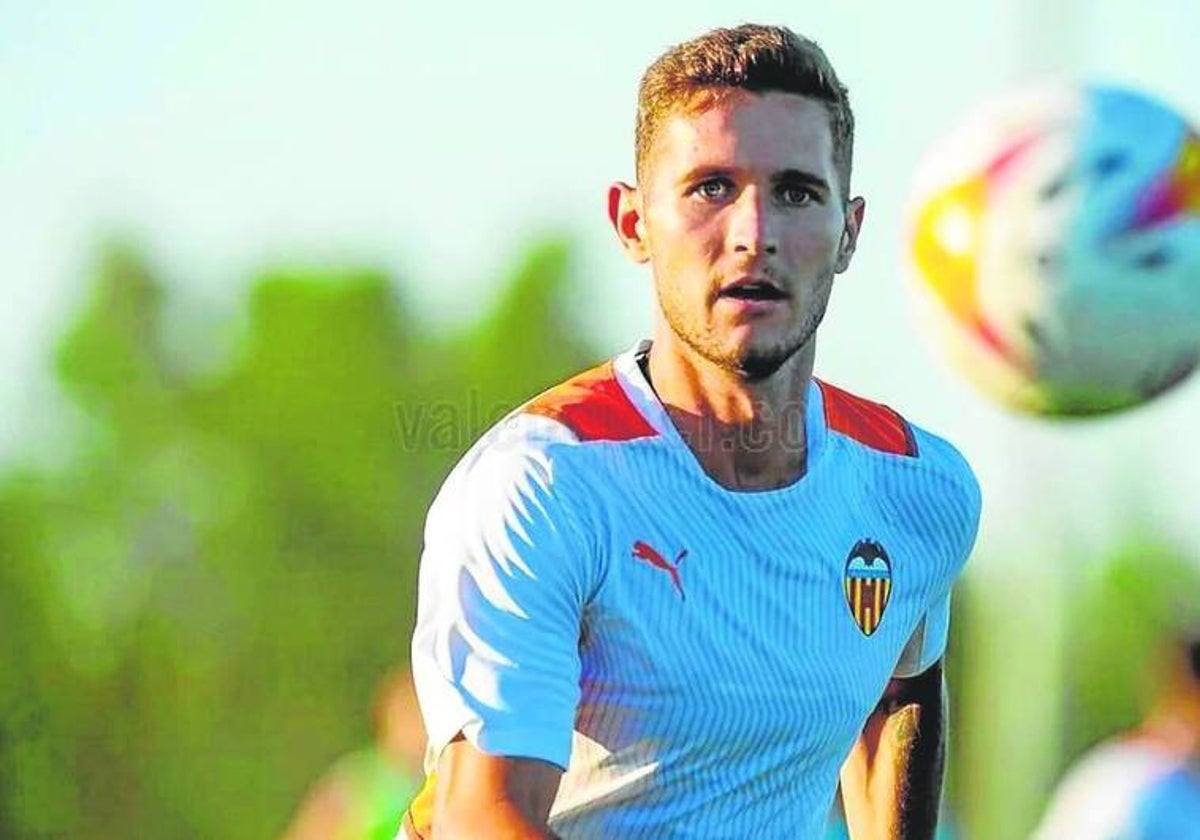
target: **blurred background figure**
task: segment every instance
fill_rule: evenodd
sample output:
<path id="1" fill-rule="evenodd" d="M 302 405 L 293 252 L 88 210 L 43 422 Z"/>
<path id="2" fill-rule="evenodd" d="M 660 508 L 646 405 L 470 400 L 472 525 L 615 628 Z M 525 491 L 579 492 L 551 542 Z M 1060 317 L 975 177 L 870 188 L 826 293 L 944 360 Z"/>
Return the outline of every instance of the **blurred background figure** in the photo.
<path id="1" fill-rule="evenodd" d="M 283 840 L 393 840 L 404 811 L 420 783 L 425 737 L 410 672 L 406 669 L 389 672 L 378 687 L 372 711 L 374 734 L 374 744 L 340 758 L 317 782 L 309 792 L 283 836 Z"/>
<path id="2" fill-rule="evenodd" d="M 1086 753 L 1066 774 L 1052 800 L 1034 840 L 1200 840 L 1200 627 L 1174 632 L 1162 645 L 1154 702 L 1139 726 L 1102 742 Z"/>

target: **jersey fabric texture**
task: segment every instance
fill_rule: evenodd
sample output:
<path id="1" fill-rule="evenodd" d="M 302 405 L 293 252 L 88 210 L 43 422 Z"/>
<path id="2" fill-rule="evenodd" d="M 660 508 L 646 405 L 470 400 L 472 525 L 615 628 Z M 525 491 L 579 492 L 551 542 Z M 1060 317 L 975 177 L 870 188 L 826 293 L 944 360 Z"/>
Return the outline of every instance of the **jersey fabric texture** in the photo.
<path id="1" fill-rule="evenodd" d="M 562 838 L 821 838 L 834 794 L 839 768 L 892 675 L 914 675 L 936 663 L 946 646 L 951 586 L 973 545 L 981 507 L 977 483 L 963 458 L 945 441 L 904 421 L 894 411 L 814 380 L 803 408 L 807 442 L 805 474 L 791 485 L 770 491 L 732 492 L 710 479 L 680 436 L 637 363 L 646 343 L 551 390 L 500 422 L 467 453 L 443 485 L 428 515 L 412 655 L 415 682 L 430 741 L 430 771 L 443 747 L 459 733 L 484 753 L 541 759 L 566 770 L 549 821 Z M 409 836 L 428 837 L 435 773 L 405 817 Z"/>

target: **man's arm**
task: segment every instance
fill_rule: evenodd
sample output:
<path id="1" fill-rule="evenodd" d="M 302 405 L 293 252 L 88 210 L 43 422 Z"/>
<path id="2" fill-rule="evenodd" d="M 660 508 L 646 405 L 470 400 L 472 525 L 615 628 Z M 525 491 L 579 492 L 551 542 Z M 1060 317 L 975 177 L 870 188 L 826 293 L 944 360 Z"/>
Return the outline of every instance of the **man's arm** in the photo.
<path id="1" fill-rule="evenodd" d="M 944 767 L 945 693 L 941 660 L 917 676 L 892 678 L 878 705 L 869 717 L 841 772 L 842 795 L 851 836 L 857 840 L 932 840 L 935 834 Z"/>
<path id="2" fill-rule="evenodd" d="M 446 747 L 439 758 L 433 822 L 433 840 L 555 840 L 546 823 L 563 771 L 555 765 L 537 759 L 509 758 L 486 755 L 460 736 Z"/>
<path id="3" fill-rule="evenodd" d="M 593 549 L 592 529 L 583 526 L 584 504 L 570 499 L 556 479 L 564 476 L 547 448 L 575 439 L 569 431 L 542 417 L 522 416 L 506 422 L 503 435 L 478 446 L 450 475 L 429 512 L 420 570 L 417 618 L 412 647 L 412 668 L 430 745 L 438 756 L 438 770 L 408 814 L 407 831 L 421 838 L 548 838 L 547 818 L 563 770 L 569 764 L 581 687 L 580 641 L 586 604 L 602 578 L 602 555 Z"/>

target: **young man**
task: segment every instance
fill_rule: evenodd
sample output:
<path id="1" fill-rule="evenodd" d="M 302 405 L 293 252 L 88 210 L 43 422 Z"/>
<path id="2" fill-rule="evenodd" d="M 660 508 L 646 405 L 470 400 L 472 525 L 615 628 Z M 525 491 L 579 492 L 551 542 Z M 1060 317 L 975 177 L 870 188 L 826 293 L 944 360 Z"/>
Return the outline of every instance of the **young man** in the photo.
<path id="1" fill-rule="evenodd" d="M 853 125 L 846 93 L 818 46 L 782 28 L 749 26 L 712 32 L 669 51 L 649 68 L 640 87 L 636 150 L 638 185 L 615 184 L 609 195 L 609 217 L 627 255 L 652 267 L 659 304 L 654 339 L 533 399 L 482 438 L 452 472 L 429 513 L 412 662 L 430 739 L 430 778 L 405 818 L 408 835 L 423 838 L 819 838 L 841 773 L 854 838 L 931 838 L 938 806 L 943 752 L 942 655 L 946 638 L 950 587 L 973 544 L 979 512 L 978 485 L 954 448 L 886 408 L 812 379 L 816 334 L 836 275 L 849 267 L 863 217 L 863 199 L 849 197 Z"/>

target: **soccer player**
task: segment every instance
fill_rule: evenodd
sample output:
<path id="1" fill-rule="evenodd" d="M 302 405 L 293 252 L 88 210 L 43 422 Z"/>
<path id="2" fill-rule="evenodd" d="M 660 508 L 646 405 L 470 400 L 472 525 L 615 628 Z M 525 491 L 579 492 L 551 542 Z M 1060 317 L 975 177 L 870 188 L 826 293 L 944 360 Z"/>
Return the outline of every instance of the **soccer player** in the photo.
<path id="1" fill-rule="evenodd" d="M 925 838 L 933 836 L 941 781 L 944 732 L 942 671 L 951 585 L 972 547 L 979 517 L 978 485 L 953 447 L 885 407 L 813 378 L 815 339 L 836 276 L 851 264 L 865 203 L 849 196 L 853 121 L 846 91 L 819 46 L 783 28 L 748 25 L 714 31 L 669 50 L 648 69 L 640 86 L 636 139 L 637 186 L 617 182 L 609 192 L 609 217 L 626 255 L 651 267 L 658 301 L 653 338 L 531 400 L 483 436 L 450 474 L 428 514 L 412 658 L 430 742 L 427 783 L 405 817 L 406 833 L 413 838 L 819 838 L 840 776 L 854 838 Z"/>

